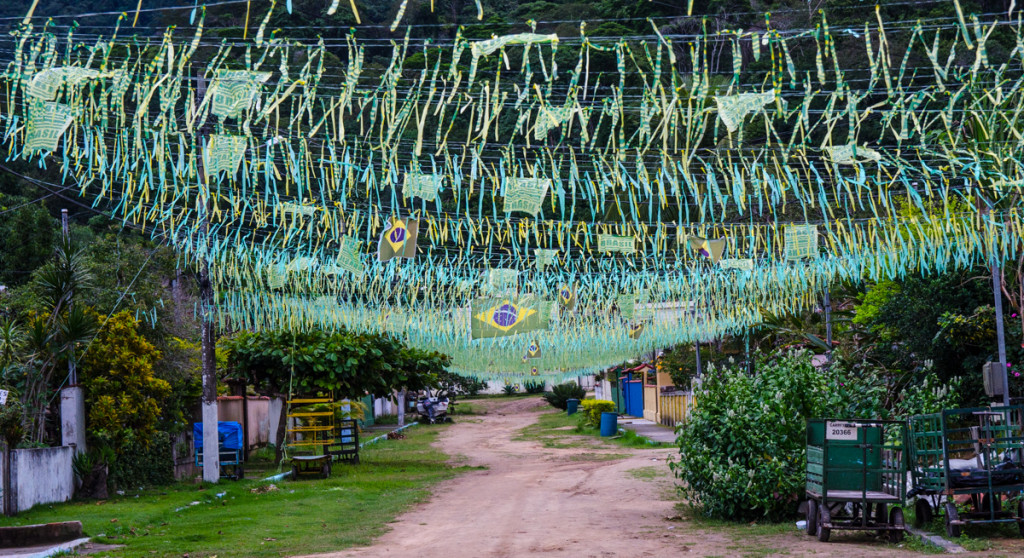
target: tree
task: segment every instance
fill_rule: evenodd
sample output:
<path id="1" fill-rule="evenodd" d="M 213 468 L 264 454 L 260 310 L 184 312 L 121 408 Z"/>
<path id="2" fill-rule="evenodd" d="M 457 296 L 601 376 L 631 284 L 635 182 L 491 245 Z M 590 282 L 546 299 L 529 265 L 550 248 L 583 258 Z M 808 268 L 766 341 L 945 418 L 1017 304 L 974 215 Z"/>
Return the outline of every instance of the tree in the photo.
<path id="1" fill-rule="evenodd" d="M 49 395 L 54 386 L 54 380 L 69 362 L 76 364 L 79 347 L 89 340 L 95 332 L 95 317 L 80 305 L 72 305 L 74 299 L 80 297 L 91 288 L 91 273 L 84 261 L 83 253 L 75 247 L 69 239 L 64 239 L 57 248 L 54 259 L 35 272 L 34 281 L 41 305 L 41 312 L 34 314 L 28 324 L 25 337 L 26 356 L 22 359 L 20 385 L 23 395 L 30 440 L 41 444 L 46 430 L 46 410 L 53 400 Z"/>
<path id="2" fill-rule="evenodd" d="M 111 446 L 117 451 L 134 442 L 148 444 L 155 434 L 161 411 L 161 402 L 172 393 L 170 384 L 154 376 L 154 364 L 161 356 L 160 352 L 138 332 L 138 320 L 126 310 L 112 316 L 102 327 L 84 358 L 82 374 L 86 394 L 87 412 L 87 431 L 96 439 Z"/>

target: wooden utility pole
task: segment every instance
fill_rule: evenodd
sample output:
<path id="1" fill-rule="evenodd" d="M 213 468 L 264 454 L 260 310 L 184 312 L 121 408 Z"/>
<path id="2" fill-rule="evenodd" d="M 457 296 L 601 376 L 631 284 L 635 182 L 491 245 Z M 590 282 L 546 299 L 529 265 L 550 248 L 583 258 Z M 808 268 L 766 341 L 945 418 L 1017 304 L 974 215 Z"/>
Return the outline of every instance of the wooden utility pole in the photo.
<path id="1" fill-rule="evenodd" d="M 216 368 L 215 353 L 215 339 L 213 319 L 213 292 L 209 268 L 209 222 L 210 204 L 212 200 L 205 174 L 203 153 L 206 149 L 206 135 L 204 130 L 199 129 L 197 138 L 200 155 L 197 159 L 197 179 L 202 210 L 201 232 L 206 249 L 202 254 L 198 279 L 201 311 L 202 413 L 203 435 L 203 481 L 217 483 L 220 476 Z M 198 111 L 206 92 L 206 84 L 202 69 L 196 73 L 197 81 L 196 111 Z"/>

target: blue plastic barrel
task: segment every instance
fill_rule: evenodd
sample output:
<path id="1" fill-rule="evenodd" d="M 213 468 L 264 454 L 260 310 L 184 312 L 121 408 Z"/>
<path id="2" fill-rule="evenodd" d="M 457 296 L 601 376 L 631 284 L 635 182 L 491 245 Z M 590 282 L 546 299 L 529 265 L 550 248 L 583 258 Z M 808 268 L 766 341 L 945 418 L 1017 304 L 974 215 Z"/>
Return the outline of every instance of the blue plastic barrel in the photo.
<path id="1" fill-rule="evenodd" d="M 600 431 L 600 435 L 603 437 L 614 436 L 617 432 L 617 414 L 610 412 L 604 412 L 601 414 Z"/>
<path id="2" fill-rule="evenodd" d="M 578 407 L 581 400 L 575 399 L 566 399 L 567 407 L 567 415 L 572 415 L 578 412 Z"/>

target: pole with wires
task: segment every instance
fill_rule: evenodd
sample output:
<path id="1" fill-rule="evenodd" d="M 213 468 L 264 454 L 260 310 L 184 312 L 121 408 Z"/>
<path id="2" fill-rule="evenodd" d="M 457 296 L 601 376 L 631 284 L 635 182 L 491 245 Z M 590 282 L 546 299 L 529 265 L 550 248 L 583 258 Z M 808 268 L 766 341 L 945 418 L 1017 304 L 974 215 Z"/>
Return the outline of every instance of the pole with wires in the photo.
<path id="1" fill-rule="evenodd" d="M 209 254 L 208 249 L 201 259 L 198 282 L 199 286 L 201 321 L 202 403 L 203 443 L 203 481 L 217 483 L 220 477 L 216 367 L 215 354 L 215 339 L 213 319 L 213 293 L 209 267 Z M 204 157 L 200 155 L 197 160 L 197 176 L 201 206 L 203 210 L 201 226 L 204 243 L 209 244 L 209 217 L 211 198 L 209 190 L 210 186 L 205 176 Z M 202 69 L 197 74 L 197 83 L 196 110 L 198 111 L 206 92 L 206 84 Z M 200 130 L 197 137 L 201 154 L 205 144 L 205 132 Z"/>

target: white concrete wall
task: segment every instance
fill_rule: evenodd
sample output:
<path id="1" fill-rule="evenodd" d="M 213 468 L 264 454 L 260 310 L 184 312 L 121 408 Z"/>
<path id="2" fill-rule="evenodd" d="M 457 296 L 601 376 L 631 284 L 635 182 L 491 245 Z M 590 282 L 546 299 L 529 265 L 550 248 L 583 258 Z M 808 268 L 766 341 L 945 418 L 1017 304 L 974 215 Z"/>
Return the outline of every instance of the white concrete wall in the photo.
<path id="1" fill-rule="evenodd" d="M 18 449 L 13 451 L 11 457 L 11 482 L 18 511 L 26 511 L 34 505 L 67 501 L 72 498 L 74 489 L 74 476 L 72 468 L 73 446 L 61 446 L 57 447 L 30 449 Z"/>

